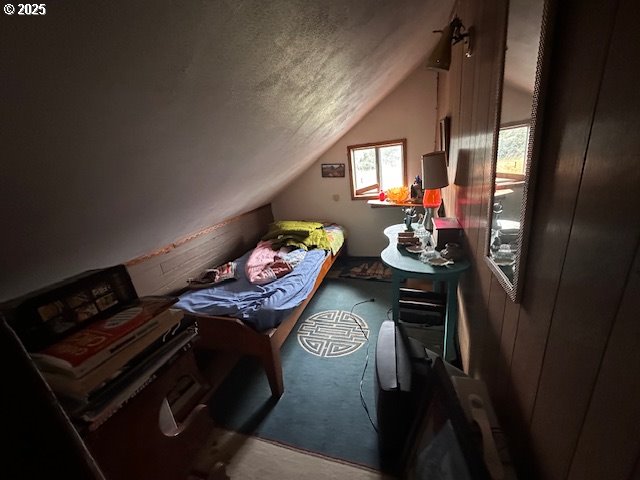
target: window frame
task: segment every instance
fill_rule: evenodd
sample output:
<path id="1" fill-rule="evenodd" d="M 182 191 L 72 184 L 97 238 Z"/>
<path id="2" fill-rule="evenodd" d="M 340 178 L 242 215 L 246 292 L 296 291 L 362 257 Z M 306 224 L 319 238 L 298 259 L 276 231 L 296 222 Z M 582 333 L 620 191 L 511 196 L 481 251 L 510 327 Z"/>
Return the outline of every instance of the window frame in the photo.
<path id="1" fill-rule="evenodd" d="M 380 186 L 380 163 L 379 148 L 400 145 L 402 148 L 402 171 L 403 185 L 407 185 L 407 138 L 398 139 L 360 144 L 352 145 L 347 146 L 347 158 L 349 167 L 351 200 L 369 200 L 378 198 Z M 354 166 L 353 162 L 352 151 L 358 150 L 368 148 L 375 148 L 376 164 L 376 173 L 377 183 L 373 185 L 376 190 L 372 193 L 360 193 L 356 190 L 354 172 Z"/>

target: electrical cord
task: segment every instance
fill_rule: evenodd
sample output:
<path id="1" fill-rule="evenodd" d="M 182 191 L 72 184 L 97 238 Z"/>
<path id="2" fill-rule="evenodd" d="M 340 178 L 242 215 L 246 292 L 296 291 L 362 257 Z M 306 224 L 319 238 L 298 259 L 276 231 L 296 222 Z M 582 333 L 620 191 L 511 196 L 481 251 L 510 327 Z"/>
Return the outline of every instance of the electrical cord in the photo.
<path id="1" fill-rule="evenodd" d="M 353 316 L 353 312 L 356 306 L 364 303 L 375 302 L 375 297 L 370 299 L 366 300 L 355 303 L 352 307 L 350 311 L 350 318 L 354 321 L 361 331 L 366 340 L 366 353 L 365 362 L 360 381 L 359 386 L 359 393 L 361 402 L 363 407 L 372 426 L 377 434 L 379 432 L 377 427 L 372 419 L 368 406 L 364 397 L 363 390 L 363 386 L 365 374 L 368 366 L 369 358 L 369 346 L 370 344 L 369 337 L 363 327 L 357 319 Z"/>

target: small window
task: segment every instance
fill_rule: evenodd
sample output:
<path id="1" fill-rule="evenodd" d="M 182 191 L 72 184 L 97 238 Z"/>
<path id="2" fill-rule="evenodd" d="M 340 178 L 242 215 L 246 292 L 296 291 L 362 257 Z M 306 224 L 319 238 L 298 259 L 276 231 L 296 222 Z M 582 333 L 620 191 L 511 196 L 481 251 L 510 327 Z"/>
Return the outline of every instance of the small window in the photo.
<path id="1" fill-rule="evenodd" d="M 503 127 L 499 130 L 496 169 L 496 174 L 504 178 L 523 179 L 526 171 L 527 152 L 529 140 L 529 123 Z"/>
<path id="2" fill-rule="evenodd" d="M 347 146 L 351 180 L 351 191 L 353 199 L 366 199 L 377 198 L 379 191 L 394 187 L 406 185 L 406 139 L 405 139 L 359 145 Z"/>

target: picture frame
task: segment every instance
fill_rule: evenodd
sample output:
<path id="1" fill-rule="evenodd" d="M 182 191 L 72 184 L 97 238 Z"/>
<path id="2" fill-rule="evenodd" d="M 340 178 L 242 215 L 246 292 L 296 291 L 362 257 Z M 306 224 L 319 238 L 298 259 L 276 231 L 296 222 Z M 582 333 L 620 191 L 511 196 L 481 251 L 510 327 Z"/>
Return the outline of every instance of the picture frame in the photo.
<path id="1" fill-rule="evenodd" d="M 450 136 L 450 117 L 447 116 L 439 120 L 439 146 L 440 150 L 446 152 L 446 161 L 448 167 L 449 165 L 449 158 Z"/>
<path id="2" fill-rule="evenodd" d="M 321 166 L 321 173 L 323 178 L 336 178 L 345 177 L 345 163 L 322 163 Z"/>

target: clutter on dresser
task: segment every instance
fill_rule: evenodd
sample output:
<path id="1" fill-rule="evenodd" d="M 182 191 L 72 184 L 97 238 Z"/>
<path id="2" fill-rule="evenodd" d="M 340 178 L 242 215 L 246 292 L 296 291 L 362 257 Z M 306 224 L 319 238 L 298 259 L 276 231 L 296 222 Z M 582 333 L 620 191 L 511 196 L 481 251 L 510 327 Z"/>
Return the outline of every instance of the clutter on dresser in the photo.
<path id="1" fill-rule="evenodd" d="M 433 218 L 433 239 L 435 248 L 439 251 L 446 247 L 446 243 L 460 243 L 462 238 L 462 227 L 456 217 L 440 217 L 438 218 Z"/>
<path id="2" fill-rule="evenodd" d="M 445 245 L 445 248 L 439 253 L 442 257 L 453 262 L 462 260 L 465 256 L 464 251 L 460 244 L 454 242 L 450 242 Z"/>
<path id="3" fill-rule="evenodd" d="M 197 326 L 193 320 L 186 321 L 182 311 L 171 308 L 179 298 L 171 296 L 150 296 L 138 297 L 125 267 L 118 266 L 86 272 L 3 304 L 0 308 L 9 325 L 17 334 L 32 360 L 71 418 L 81 428 L 95 429 L 155 378 L 157 372 L 174 356 L 190 348 L 190 344 L 197 335 Z"/>
<path id="4" fill-rule="evenodd" d="M 64 423 L 75 431 L 103 474 L 100 478 L 151 478 L 162 480 L 187 477 L 194 451 L 189 446 L 203 442 L 211 426 L 204 403 L 212 390 L 201 374 L 195 358 L 193 345 L 198 336 L 197 321 L 173 306 L 178 299 L 172 296 L 138 296 L 125 265 L 88 271 L 0 304 L 0 319 L 22 344 L 21 353 L 38 374 L 39 383 L 48 393 L 48 401 L 55 400 L 55 408 L 64 412 Z"/>

